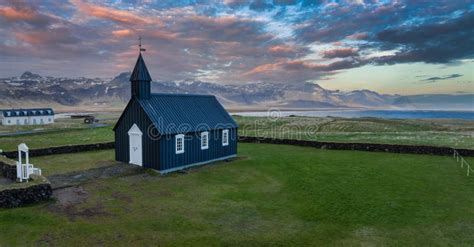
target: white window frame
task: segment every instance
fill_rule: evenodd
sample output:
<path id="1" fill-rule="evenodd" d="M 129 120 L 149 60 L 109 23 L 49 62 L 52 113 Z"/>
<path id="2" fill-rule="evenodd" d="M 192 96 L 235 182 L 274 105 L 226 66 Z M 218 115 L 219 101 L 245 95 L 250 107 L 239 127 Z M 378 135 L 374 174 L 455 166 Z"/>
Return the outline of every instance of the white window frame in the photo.
<path id="1" fill-rule="evenodd" d="M 179 134 L 175 136 L 175 150 L 176 154 L 181 154 L 185 152 L 185 147 L 184 134 Z M 179 148 L 178 150 L 178 140 L 181 140 L 182 145 L 180 150 Z"/>
<path id="2" fill-rule="evenodd" d="M 209 148 L 209 132 L 201 132 L 201 150 L 205 150 Z"/>
<path id="3" fill-rule="evenodd" d="M 224 129 L 223 131 L 222 129 L 222 146 L 228 146 L 229 144 L 229 131 L 228 129 Z"/>

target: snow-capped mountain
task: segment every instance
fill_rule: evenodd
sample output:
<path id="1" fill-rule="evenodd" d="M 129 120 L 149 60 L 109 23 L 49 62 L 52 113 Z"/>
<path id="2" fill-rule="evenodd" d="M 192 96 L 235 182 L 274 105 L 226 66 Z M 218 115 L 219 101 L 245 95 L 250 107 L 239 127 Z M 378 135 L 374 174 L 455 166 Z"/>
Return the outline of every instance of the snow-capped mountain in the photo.
<path id="1" fill-rule="evenodd" d="M 252 83 L 237 85 L 228 85 L 205 82 L 189 79 L 180 82 L 158 81 L 152 82 L 152 92 L 173 93 L 214 94 L 225 105 L 229 107 L 266 107 L 270 106 L 286 108 L 321 108 L 350 107 L 371 108 L 404 107 L 416 108 L 421 97 L 411 96 L 387 95 L 368 90 L 360 90 L 345 92 L 324 89 L 317 84 L 311 83 L 287 84 L 261 83 Z M 20 106 L 26 102 L 37 104 L 55 104 L 69 106 L 97 104 L 104 105 L 124 105 L 130 97 L 130 72 L 122 73 L 111 79 L 93 78 L 64 78 L 46 77 L 26 71 L 20 77 L 16 77 L 0 79 L 0 106 Z M 430 102 L 423 102 L 423 108 L 430 108 L 430 104 L 436 108 L 440 108 L 443 103 L 435 99 L 442 99 L 448 103 L 453 100 L 459 105 L 473 95 L 456 95 L 442 96 L 438 95 L 430 98 Z"/>

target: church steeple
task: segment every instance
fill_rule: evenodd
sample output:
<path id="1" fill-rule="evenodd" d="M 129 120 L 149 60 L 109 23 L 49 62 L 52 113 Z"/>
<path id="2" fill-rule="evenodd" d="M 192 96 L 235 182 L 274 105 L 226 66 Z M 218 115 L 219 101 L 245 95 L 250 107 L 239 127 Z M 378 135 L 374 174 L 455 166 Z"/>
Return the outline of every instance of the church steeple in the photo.
<path id="1" fill-rule="evenodd" d="M 139 56 L 136 63 L 130 79 L 132 88 L 131 89 L 132 93 L 132 97 L 136 97 L 140 99 L 148 99 L 150 96 L 150 83 L 152 79 L 149 73 L 142 56 L 141 51 L 146 50 L 141 48 L 141 37 L 139 46 L 140 48 Z"/>

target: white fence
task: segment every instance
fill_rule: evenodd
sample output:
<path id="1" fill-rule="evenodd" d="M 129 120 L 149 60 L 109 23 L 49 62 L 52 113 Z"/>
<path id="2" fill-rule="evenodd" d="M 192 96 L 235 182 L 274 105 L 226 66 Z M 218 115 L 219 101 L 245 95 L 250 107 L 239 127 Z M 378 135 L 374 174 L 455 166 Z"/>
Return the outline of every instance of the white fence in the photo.
<path id="1" fill-rule="evenodd" d="M 460 167 L 462 168 L 466 167 L 467 172 L 467 176 L 470 176 L 470 173 L 474 171 L 469 163 L 460 155 L 459 154 L 456 150 L 453 150 L 453 158 L 456 159 L 456 162 L 460 162 Z"/>

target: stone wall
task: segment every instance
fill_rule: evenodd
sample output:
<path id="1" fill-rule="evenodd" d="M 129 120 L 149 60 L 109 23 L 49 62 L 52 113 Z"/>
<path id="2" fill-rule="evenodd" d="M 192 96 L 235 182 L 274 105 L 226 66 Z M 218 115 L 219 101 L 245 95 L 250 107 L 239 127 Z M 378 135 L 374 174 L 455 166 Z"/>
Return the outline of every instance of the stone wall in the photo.
<path id="1" fill-rule="evenodd" d="M 17 176 L 16 165 L 14 165 L 14 161 L 12 160 L 7 160 L 7 159 L 0 156 L 0 176 L 14 180 L 16 180 Z"/>
<path id="2" fill-rule="evenodd" d="M 112 142 L 106 143 L 89 144 L 79 145 L 71 145 L 56 147 L 45 148 L 39 149 L 30 149 L 29 152 L 30 157 L 44 156 L 49 155 L 61 154 L 74 153 L 91 151 L 100 150 L 110 149 L 114 149 L 116 143 Z M 14 159 L 18 157 L 18 151 L 13 151 L 11 152 L 5 152 L 2 154 L 9 158 Z"/>
<path id="3" fill-rule="evenodd" d="M 250 143 L 257 143 L 280 144 L 313 147 L 322 149 L 341 150 L 350 150 L 363 151 L 380 152 L 401 153 L 418 154 L 441 155 L 453 155 L 453 148 L 428 146 L 408 145 L 379 144 L 363 143 L 346 143 L 326 142 L 310 141 L 286 139 L 278 139 L 258 137 L 239 136 L 239 142 Z M 29 154 L 32 156 L 41 156 L 59 154 L 74 153 L 99 150 L 113 149 L 115 146 L 115 142 L 109 142 L 107 143 L 103 143 L 80 145 L 72 145 L 39 149 L 30 149 Z M 474 156 L 474 150 L 464 149 L 456 149 L 461 156 Z M 18 154 L 16 151 L 14 152 L 6 152 L 2 154 L 9 158 L 16 159 Z"/>
<path id="4" fill-rule="evenodd" d="M 18 184 L 14 184 L 0 191 L 0 207 L 7 208 L 11 208 L 18 207 L 42 201 L 47 200 L 51 197 L 52 193 L 52 189 L 50 184 L 48 180 L 41 176 L 35 175 L 31 175 L 32 180 L 27 183 Z"/>
<path id="5" fill-rule="evenodd" d="M 455 149 L 444 147 L 423 146 L 407 145 L 379 144 L 363 143 L 339 143 L 329 142 L 307 141 L 302 140 L 278 139 L 257 137 L 239 136 L 239 142 L 255 143 L 281 144 L 298 146 L 313 147 L 322 149 L 341 150 L 354 150 L 361 151 L 382 152 L 399 153 L 418 154 L 441 155 L 453 155 L 453 150 Z M 461 156 L 474 156 L 474 150 L 462 149 L 456 149 Z"/>

